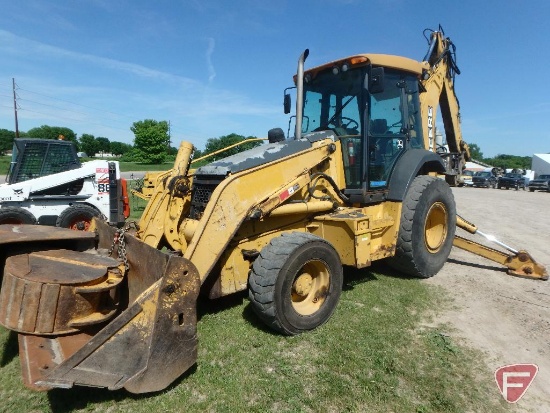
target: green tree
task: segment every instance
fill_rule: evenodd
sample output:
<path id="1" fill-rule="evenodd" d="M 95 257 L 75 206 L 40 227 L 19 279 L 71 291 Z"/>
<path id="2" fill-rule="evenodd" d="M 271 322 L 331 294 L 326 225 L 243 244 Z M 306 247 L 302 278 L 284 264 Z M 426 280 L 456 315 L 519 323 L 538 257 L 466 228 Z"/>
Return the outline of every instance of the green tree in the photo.
<path id="1" fill-rule="evenodd" d="M 130 129 L 135 134 L 134 147 L 137 156 L 140 161 L 149 164 L 158 164 L 164 161 L 167 151 L 169 139 L 168 130 L 169 129 L 167 121 L 156 121 L 151 119 L 147 119 L 142 121 L 134 122 Z"/>
<path id="2" fill-rule="evenodd" d="M 216 138 L 211 138 L 207 140 L 204 151 L 202 153 L 203 156 L 228 147 L 235 144 L 254 137 L 250 136 L 245 138 L 244 136 L 234 133 Z M 260 140 L 255 142 L 248 142 L 226 150 L 219 154 L 213 156 L 208 160 L 214 160 L 223 158 L 252 148 L 261 144 Z"/>
<path id="3" fill-rule="evenodd" d="M 0 155 L 4 155 L 6 151 L 10 150 L 13 146 L 13 142 L 15 138 L 15 133 L 16 132 L 5 129 L 0 129 Z"/>
<path id="4" fill-rule="evenodd" d="M 478 145 L 474 143 L 470 143 L 468 144 L 471 157 L 474 160 L 483 161 L 483 153 Z"/>
<path id="5" fill-rule="evenodd" d="M 64 127 L 43 125 L 42 126 L 35 128 L 30 129 L 27 133 L 27 136 L 31 138 L 50 139 L 59 139 L 62 135 L 65 140 L 77 142 L 77 137 L 74 131 L 68 128 Z"/>
<path id="6" fill-rule="evenodd" d="M 521 156 L 502 154 L 500 154 L 493 158 L 486 158 L 485 162 L 495 167 L 498 167 L 504 169 L 515 169 L 513 168 L 522 169 L 529 169 L 531 165 L 531 157 L 527 156 Z"/>
<path id="7" fill-rule="evenodd" d="M 79 137 L 80 145 L 80 149 L 88 155 L 88 156 L 93 157 L 99 152 L 99 145 L 96 138 L 93 135 L 89 134 L 82 134 L 80 138 Z"/>
<path id="8" fill-rule="evenodd" d="M 114 141 L 110 143 L 110 150 L 113 155 L 119 156 L 123 155 L 128 152 L 132 149 L 132 145 L 120 142 Z"/>
<path id="9" fill-rule="evenodd" d="M 96 140 L 98 151 L 99 152 L 103 155 L 110 152 L 110 142 L 108 138 L 102 137 L 98 137 L 94 140 Z"/>

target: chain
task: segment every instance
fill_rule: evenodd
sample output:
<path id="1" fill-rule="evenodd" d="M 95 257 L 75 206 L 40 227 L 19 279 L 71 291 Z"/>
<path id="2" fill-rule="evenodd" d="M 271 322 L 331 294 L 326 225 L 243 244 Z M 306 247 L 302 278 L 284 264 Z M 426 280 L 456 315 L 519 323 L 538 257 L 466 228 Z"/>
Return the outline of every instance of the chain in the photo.
<path id="1" fill-rule="evenodd" d="M 117 229 L 114 236 L 112 244 L 108 252 L 108 255 L 111 256 L 116 246 L 117 249 L 117 254 L 119 258 L 123 261 L 125 268 L 126 273 L 130 268 L 129 262 L 127 256 L 125 233 L 133 228 L 137 230 L 137 226 L 135 221 L 129 221 L 127 225 L 122 228 Z"/>

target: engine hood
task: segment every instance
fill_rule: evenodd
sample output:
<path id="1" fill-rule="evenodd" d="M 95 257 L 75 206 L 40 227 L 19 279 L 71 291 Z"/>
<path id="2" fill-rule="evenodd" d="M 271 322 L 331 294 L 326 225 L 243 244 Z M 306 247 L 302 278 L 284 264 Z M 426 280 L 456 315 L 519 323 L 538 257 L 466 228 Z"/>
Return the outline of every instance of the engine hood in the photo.
<path id="1" fill-rule="evenodd" d="M 330 131 L 323 131 L 321 132 L 316 132 L 305 135 L 300 140 L 288 140 L 280 142 L 265 144 L 211 163 L 207 165 L 200 167 L 195 171 L 195 176 L 207 175 L 226 176 L 230 173 L 232 174 L 272 162 L 311 148 L 314 142 L 328 138 L 335 139 L 334 133 Z"/>

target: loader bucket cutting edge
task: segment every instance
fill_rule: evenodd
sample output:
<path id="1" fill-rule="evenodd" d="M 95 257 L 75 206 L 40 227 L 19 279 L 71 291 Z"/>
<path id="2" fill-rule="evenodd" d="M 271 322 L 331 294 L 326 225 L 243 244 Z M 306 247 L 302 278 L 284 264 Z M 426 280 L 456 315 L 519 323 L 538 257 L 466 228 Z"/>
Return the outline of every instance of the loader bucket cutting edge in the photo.
<path id="1" fill-rule="evenodd" d="M 160 391 L 168 386 L 194 364 L 197 358 L 197 327 L 196 304 L 200 287 L 198 271 L 190 261 L 181 257 L 168 255 L 147 245 L 126 233 L 127 255 L 130 267 L 125 279 L 120 285 L 116 302 L 120 307 L 115 318 L 86 326 L 56 334 L 59 319 L 51 317 L 52 333 L 45 333 L 41 330 L 11 328 L 19 333 L 19 346 L 23 380 L 26 385 L 37 390 L 45 390 L 53 388 L 69 388 L 75 385 L 105 387 L 111 390 L 123 388 L 133 393 L 142 393 Z M 113 242 L 114 229 L 101 222 L 98 227 L 100 249 Z M 5 307 L 12 306 L 18 296 L 1 290 L 0 315 Z M 68 252 L 78 271 L 80 263 L 74 260 L 76 254 L 81 254 L 84 261 L 96 256 L 86 252 Z M 36 282 L 37 276 L 31 271 L 22 282 Z M 78 284 L 74 294 L 78 295 L 84 289 Z M 58 289 L 68 291 L 71 286 L 61 285 Z M 48 290 L 55 284 L 44 283 Z M 88 291 L 96 292 L 97 288 L 89 288 Z"/>

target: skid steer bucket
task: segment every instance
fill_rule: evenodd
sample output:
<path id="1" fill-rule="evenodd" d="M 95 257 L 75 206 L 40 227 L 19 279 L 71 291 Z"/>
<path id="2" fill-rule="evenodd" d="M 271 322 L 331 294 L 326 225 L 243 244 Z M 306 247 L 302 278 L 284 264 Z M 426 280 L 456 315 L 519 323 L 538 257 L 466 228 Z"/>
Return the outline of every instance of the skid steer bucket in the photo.
<path id="1" fill-rule="evenodd" d="M 18 333 L 20 356 L 24 381 L 27 386 L 37 389 L 66 388 L 78 385 L 118 389 L 123 387 L 133 393 L 142 393 L 162 390 L 194 364 L 197 358 L 196 303 L 200 286 L 198 272 L 191 262 L 181 257 L 166 254 L 146 245 L 129 234 L 125 233 L 124 257 L 110 258 L 104 252 L 111 246 L 116 230 L 101 222 L 96 222 L 98 238 L 92 234 L 94 248 L 78 251 L 67 249 L 67 240 L 76 239 L 75 245 L 83 245 L 78 232 L 67 230 L 53 236 L 37 232 L 33 226 L 13 227 L 19 239 L 27 240 L 16 245 L 3 243 L 5 264 L 0 295 L 0 323 Z M 48 251 L 37 250 L 37 245 L 48 245 Z M 129 268 L 125 275 L 124 260 L 128 262 Z M 89 240 L 89 234 L 81 239 Z"/>

